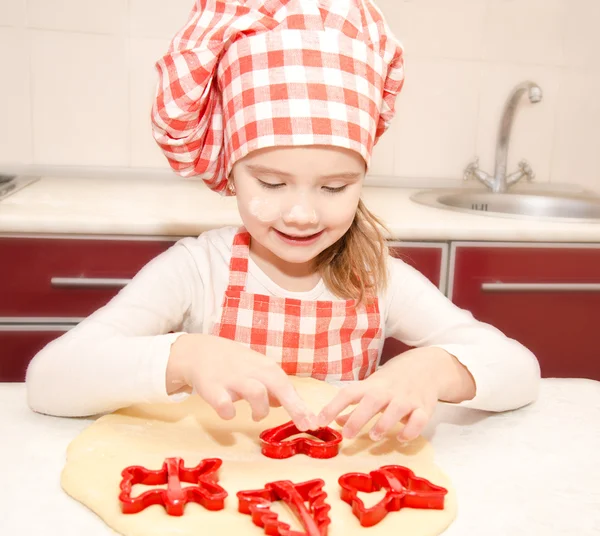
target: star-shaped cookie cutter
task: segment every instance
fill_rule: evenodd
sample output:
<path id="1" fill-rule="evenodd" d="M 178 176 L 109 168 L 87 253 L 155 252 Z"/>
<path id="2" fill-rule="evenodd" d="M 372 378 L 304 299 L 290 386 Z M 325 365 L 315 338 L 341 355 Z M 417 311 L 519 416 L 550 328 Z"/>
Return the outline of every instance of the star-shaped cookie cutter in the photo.
<path id="1" fill-rule="evenodd" d="M 323 459 L 335 457 L 338 453 L 343 438 L 340 433 L 328 427 L 308 431 L 304 432 L 314 437 L 315 439 L 301 437 L 290 440 L 288 439 L 294 435 L 301 433 L 291 420 L 289 422 L 262 432 L 259 437 L 261 441 L 261 451 L 263 455 L 271 458 L 284 459 L 299 454 L 304 454 L 310 457 Z"/>
<path id="2" fill-rule="evenodd" d="M 295 484 L 288 480 L 277 481 L 265 484 L 265 488 L 258 490 L 241 491 L 237 493 L 239 503 L 238 508 L 239 512 L 251 515 L 254 524 L 264 528 L 265 534 L 275 536 L 326 536 L 330 522 L 329 513 L 331 507 L 325 501 L 327 494 L 323 489 L 324 483 L 323 479 L 314 479 L 303 483 Z M 278 514 L 270 510 L 272 503 L 279 500 L 284 501 L 291 509 L 303 526 L 304 532 L 292 531 L 289 524 L 278 520 Z"/>
<path id="3" fill-rule="evenodd" d="M 415 476 L 414 472 L 407 467 L 396 465 L 388 465 L 367 474 L 361 473 L 348 473 L 340 477 L 338 482 L 341 487 L 341 498 L 352 506 L 352 511 L 362 526 L 369 527 L 378 523 L 390 512 L 399 511 L 402 507 L 424 509 L 443 509 L 446 489 L 431 483 L 427 479 Z M 358 492 L 374 492 L 385 488 L 386 496 L 374 506 L 367 508 L 358 496 Z"/>
<path id="4" fill-rule="evenodd" d="M 228 494 L 218 483 L 218 470 L 222 464 L 222 460 L 217 458 L 204 459 L 195 468 L 184 468 L 184 462 L 180 457 L 166 458 L 161 469 L 157 470 L 150 470 L 141 466 L 129 466 L 122 471 L 121 492 L 119 496 L 123 513 L 128 514 L 137 513 L 152 505 L 159 504 L 165 507 L 167 514 L 174 516 L 183 516 L 185 504 L 189 502 L 195 502 L 210 510 L 220 510 L 224 508 L 224 501 Z M 167 489 L 155 489 L 147 491 L 134 498 L 131 497 L 132 488 L 136 483 L 151 486 L 167 484 Z M 183 489 L 181 482 L 194 484 Z"/>

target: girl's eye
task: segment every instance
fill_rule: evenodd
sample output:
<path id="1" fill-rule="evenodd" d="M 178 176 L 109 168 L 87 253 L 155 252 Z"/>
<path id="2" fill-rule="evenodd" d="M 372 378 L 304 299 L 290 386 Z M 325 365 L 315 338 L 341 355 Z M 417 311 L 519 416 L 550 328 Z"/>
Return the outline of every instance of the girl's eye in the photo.
<path id="1" fill-rule="evenodd" d="M 326 192 L 331 193 L 338 193 L 344 191 L 347 187 L 347 185 L 342 185 L 344 186 L 336 187 L 330 187 L 324 186 L 323 188 Z"/>
<path id="2" fill-rule="evenodd" d="M 274 183 L 276 184 L 265 182 L 259 179 L 257 179 L 261 187 L 268 189 L 277 189 L 282 187 L 286 185 L 283 183 Z"/>

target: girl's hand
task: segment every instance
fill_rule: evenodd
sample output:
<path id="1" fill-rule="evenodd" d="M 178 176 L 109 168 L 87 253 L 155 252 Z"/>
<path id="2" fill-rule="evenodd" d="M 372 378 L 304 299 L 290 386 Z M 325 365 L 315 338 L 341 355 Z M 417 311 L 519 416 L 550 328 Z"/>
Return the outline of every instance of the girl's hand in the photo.
<path id="1" fill-rule="evenodd" d="M 184 334 L 179 337 L 172 346 L 167 371 L 167 391 L 171 393 L 186 389 L 193 388 L 217 413 L 222 418 L 228 420 L 234 418 L 236 413 L 233 403 L 244 398 L 251 407 L 253 420 L 260 421 L 267 416 L 271 407 L 283 406 L 300 431 L 317 428 L 317 419 L 296 391 L 289 378 L 278 364 L 263 355 L 236 342 L 216 336 L 199 334 Z"/>
<path id="2" fill-rule="evenodd" d="M 338 424 L 343 427 L 342 433 L 345 438 L 354 438 L 375 415 L 382 413 L 369 433 L 371 440 L 378 441 L 399 422 L 406 423 L 396 438 L 402 442 L 413 440 L 419 436 L 432 415 L 438 400 L 458 402 L 472 398 L 475 394 L 475 384 L 469 372 L 456 358 L 442 349 L 432 347 L 412 349 L 394 358 L 366 379 L 343 388 L 319 414 L 319 426 L 327 426 L 335 419 Z M 357 406 L 348 414 L 339 416 L 347 407 L 354 404 Z"/>

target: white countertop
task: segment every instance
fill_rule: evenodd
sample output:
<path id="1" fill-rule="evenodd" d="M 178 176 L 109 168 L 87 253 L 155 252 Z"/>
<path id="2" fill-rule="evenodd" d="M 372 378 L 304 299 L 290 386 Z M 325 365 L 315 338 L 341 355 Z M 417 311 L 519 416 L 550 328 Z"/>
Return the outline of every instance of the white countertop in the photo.
<path id="1" fill-rule="evenodd" d="M 457 492 L 459 515 L 444 536 L 599 536 L 600 526 L 600 382 L 580 379 L 544 379 L 538 402 L 518 411 L 494 414 L 440 404 L 425 434 L 436 450 L 436 462 L 452 480 Z M 48 536 L 105 536 L 113 534 L 97 516 L 61 491 L 59 481 L 67 446 L 92 421 L 88 419 L 62 419 L 33 414 L 26 405 L 24 384 L 0 384 L 0 424 L 2 432 L 0 443 L 0 534 L 14 536 L 37 534 Z"/>
<path id="2" fill-rule="evenodd" d="M 220 226 L 241 224 L 235 198 L 224 198 L 209 190 L 202 182 L 181 179 L 145 180 L 138 178 L 64 178 L 48 176 L 0 201 L 0 234 L 22 233 L 33 234 L 73 234 L 190 236 Z M 392 188 L 365 186 L 363 197 L 366 205 L 388 225 L 392 238 L 403 240 L 482 240 L 505 241 L 580 242 L 600 242 L 600 223 L 569 223 L 552 221 L 528 220 L 461 213 L 422 206 L 410 200 L 410 195 L 418 190 L 414 188 Z"/>

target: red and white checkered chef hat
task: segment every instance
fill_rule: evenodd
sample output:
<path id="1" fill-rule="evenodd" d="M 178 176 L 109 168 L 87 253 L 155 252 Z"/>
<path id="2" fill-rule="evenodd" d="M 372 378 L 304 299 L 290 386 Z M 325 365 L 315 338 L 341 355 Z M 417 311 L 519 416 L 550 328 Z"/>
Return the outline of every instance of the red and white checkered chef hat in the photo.
<path id="1" fill-rule="evenodd" d="M 331 145 L 355 150 L 369 164 L 373 146 L 389 125 L 394 113 L 394 100 L 402 86 L 404 77 L 402 47 L 391 33 L 380 12 L 369 0 L 197 0 L 187 23 L 172 40 L 168 53 L 156 63 L 160 81 L 152 111 L 153 134 L 173 169 L 182 176 L 200 176 L 211 189 L 228 194 L 227 178 L 234 163 L 252 151 L 263 147 L 309 145 Z"/>

